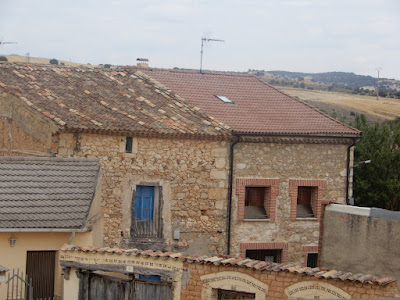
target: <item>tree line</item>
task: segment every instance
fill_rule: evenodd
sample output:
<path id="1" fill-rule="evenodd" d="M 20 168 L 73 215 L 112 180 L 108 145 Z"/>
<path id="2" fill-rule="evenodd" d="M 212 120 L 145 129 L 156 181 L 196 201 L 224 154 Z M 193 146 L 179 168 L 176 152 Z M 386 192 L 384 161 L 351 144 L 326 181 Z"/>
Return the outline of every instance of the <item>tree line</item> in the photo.
<path id="1" fill-rule="evenodd" d="M 371 160 L 371 163 L 360 165 L 354 168 L 354 196 L 356 205 L 361 206 L 376 207 L 391 210 L 400 211 L 400 117 L 392 121 L 387 121 L 373 125 L 369 125 L 364 115 L 357 115 L 355 119 L 355 127 L 362 131 L 362 139 L 355 145 L 355 165 L 360 162 Z"/>

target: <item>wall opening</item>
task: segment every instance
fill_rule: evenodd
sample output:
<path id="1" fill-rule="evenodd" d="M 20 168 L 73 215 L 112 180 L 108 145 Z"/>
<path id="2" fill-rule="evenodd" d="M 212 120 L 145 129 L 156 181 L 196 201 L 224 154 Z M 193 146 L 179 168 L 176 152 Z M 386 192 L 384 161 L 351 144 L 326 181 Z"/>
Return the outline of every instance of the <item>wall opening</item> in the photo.
<path id="1" fill-rule="evenodd" d="M 269 262 L 281 263 L 282 261 L 282 249 L 261 249 L 257 250 L 246 250 L 246 257 L 257 260 Z"/>

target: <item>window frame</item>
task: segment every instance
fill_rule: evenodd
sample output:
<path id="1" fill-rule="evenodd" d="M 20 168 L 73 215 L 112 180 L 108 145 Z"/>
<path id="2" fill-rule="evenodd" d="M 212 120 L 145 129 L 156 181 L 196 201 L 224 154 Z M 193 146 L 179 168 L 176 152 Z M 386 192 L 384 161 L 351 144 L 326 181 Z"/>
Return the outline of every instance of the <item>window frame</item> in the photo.
<path id="1" fill-rule="evenodd" d="M 133 151 L 133 136 L 126 136 L 125 143 L 125 153 L 131 154 Z"/>
<path id="2" fill-rule="evenodd" d="M 131 219 L 131 232 L 130 236 L 134 239 L 139 239 L 143 238 L 148 239 L 158 239 L 163 237 L 163 232 L 162 211 L 163 207 L 162 192 L 162 188 L 159 184 L 149 183 L 145 183 L 141 183 L 137 184 L 132 194 Z M 136 205 L 136 194 L 138 187 L 154 187 L 153 194 L 154 198 L 153 199 L 153 211 L 152 220 L 140 219 L 136 219 L 136 211 L 135 213 Z M 151 222 L 156 225 L 155 233 L 141 234 L 135 235 L 134 227 L 137 222 Z"/>
<path id="3" fill-rule="evenodd" d="M 246 256 L 246 251 L 249 250 L 281 250 L 281 264 L 284 264 L 288 262 L 288 242 L 263 242 L 259 243 L 240 243 L 240 257 L 245 258 Z"/>
<path id="4" fill-rule="evenodd" d="M 251 178 L 236 178 L 236 193 L 238 201 L 238 221 L 269 221 L 274 222 L 276 215 L 276 203 L 279 193 L 280 179 Z M 244 211 L 245 211 L 246 192 L 246 188 L 250 188 L 253 187 L 263 187 L 270 190 L 265 194 L 268 194 L 268 199 L 265 199 L 264 207 L 267 214 L 269 218 L 257 219 L 245 219 Z"/>
<path id="5" fill-rule="evenodd" d="M 303 246 L 303 267 L 307 267 L 308 263 L 308 254 L 319 254 L 318 251 L 318 246 Z"/>
<path id="6" fill-rule="evenodd" d="M 321 205 L 324 200 L 326 195 L 327 185 L 325 180 L 316 180 L 294 179 L 289 179 L 289 195 L 291 199 L 290 216 L 290 221 L 311 220 L 320 220 L 321 216 Z M 315 199 L 311 204 L 314 216 L 314 217 L 307 218 L 297 217 L 297 209 L 298 191 L 298 187 L 311 187 L 315 188 Z"/>

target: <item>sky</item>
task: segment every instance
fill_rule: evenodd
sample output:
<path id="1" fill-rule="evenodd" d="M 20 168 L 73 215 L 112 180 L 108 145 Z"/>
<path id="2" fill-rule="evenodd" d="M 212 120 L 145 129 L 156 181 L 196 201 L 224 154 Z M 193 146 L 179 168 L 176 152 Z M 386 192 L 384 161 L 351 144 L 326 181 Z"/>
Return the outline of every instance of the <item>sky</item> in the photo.
<path id="1" fill-rule="evenodd" d="M 352 72 L 363 75 L 377 76 L 376 68 L 381 67 L 380 77 L 400 79 L 400 1 L 396 0 L 201 0 L 66 0 L 0 0 L 0 40 L 19 43 L 0 46 L 0 54 L 15 54 L 24 55 L 29 52 L 32 57 L 53 58 L 86 64 L 134 65 L 139 57 L 148 58 L 150 67 L 199 69 L 200 65 L 201 38 L 221 39 L 225 42 L 209 42 L 204 45 L 203 69 L 224 71 L 277 70 L 312 73 L 334 71 Z"/>

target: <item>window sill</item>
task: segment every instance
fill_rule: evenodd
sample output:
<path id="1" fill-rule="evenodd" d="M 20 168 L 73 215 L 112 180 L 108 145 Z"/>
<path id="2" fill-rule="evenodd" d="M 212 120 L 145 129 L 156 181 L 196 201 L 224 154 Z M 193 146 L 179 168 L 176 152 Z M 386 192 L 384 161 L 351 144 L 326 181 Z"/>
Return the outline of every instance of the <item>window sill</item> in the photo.
<path id="1" fill-rule="evenodd" d="M 271 220 L 269 219 L 243 219 L 243 221 L 248 222 L 271 222 Z"/>
<path id="2" fill-rule="evenodd" d="M 131 158 L 136 156 L 136 153 L 128 153 L 124 152 L 123 155 L 123 157 L 127 158 Z"/>
<path id="3" fill-rule="evenodd" d="M 318 218 L 314 217 L 311 217 L 307 218 L 296 218 L 296 221 L 318 221 Z"/>

